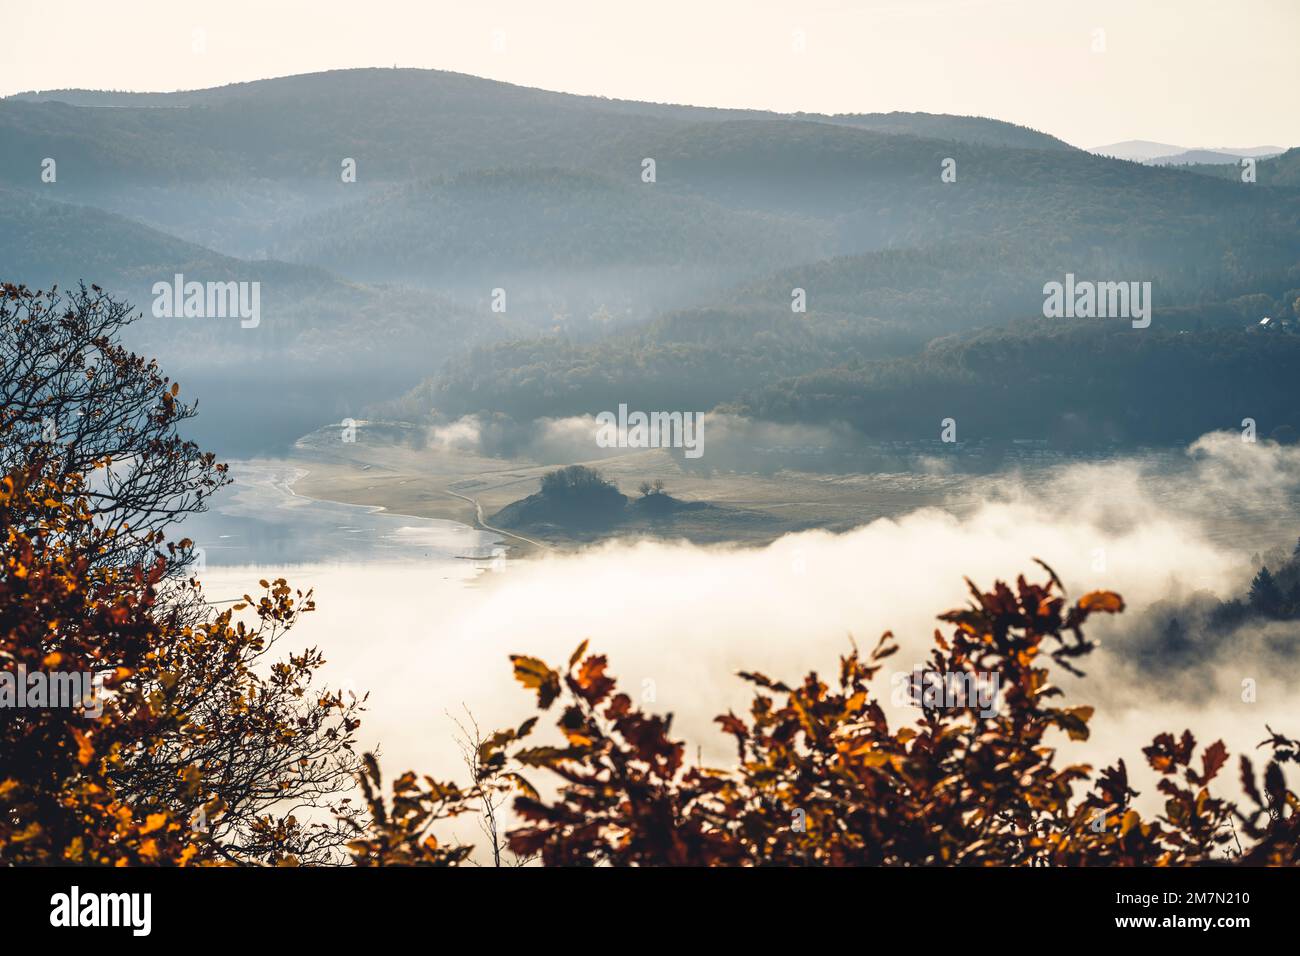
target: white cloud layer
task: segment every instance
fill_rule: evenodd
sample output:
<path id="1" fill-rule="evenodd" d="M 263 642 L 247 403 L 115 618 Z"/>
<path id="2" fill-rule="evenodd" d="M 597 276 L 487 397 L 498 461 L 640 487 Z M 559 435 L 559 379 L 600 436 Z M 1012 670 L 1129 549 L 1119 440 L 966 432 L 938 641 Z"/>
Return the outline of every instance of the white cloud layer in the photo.
<path id="1" fill-rule="evenodd" d="M 1225 598 L 1247 588 L 1251 569 L 1229 529 L 1252 528 L 1271 537 L 1259 550 L 1296 535 L 1293 504 L 1300 479 L 1300 449 L 1242 445 L 1233 434 L 1208 435 L 1190 449 L 1187 469 L 1158 476 L 1136 461 L 1071 466 L 1044 486 L 1007 485 L 963 519 L 933 507 L 838 534 L 819 531 L 791 534 L 764 548 L 701 547 L 679 542 L 609 543 L 577 553 L 515 562 L 466 586 L 470 567 L 305 567 L 294 570 L 294 584 L 315 586 L 320 610 L 303 624 L 294 641 L 321 645 L 330 659 L 331 679 L 373 691 L 372 719 L 362 728 L 366 745 L 382 741 L 386 771 L 414 768 L 447 776 L 459 770 L 448 713 L 468 705 L 485 729 L 516 724 L 532 712 L 530 697 L 510 679 L 509 653 L 529 653 L 560 665 L 583 638 L 611 659 L 611 670 L 635 700 L 654 694 L 653 710 L 675 713 L 674 731 L 699 747 L 706 762 L 728 763 L 733 747 L 711 721 L 719 712 L 748 705 L 747 687 L 733 675 L 742 668 L 794 680 L 810 669 L 832 673 L 851 636 L 869 647 L 884 630 L 894 630 L 904 648 L 891 662 L 906 670 L 928 653 L 936 614 L 966 602 L 965 575 L 984 587 L 1022 572 L 1042 580 L 1035 556 L 1051 563 L 1074 597 L 1096 587 L 1122 592 L 1130 611 L 1093 629 L 1103 649 L 1085 662 L 1086 680 L 1062 679 L 1070 702 L 1098 704 L 1093 741 L 1069 747 L 1070 757 L 1103 764 L 1123 755 L 1132 773 L 1144 764 L 1139 750 L 1157 731 L 1190 728 L 1204 744 L 1222 735 L 1235 755 L 1263 740 L 1265 723 L 1295 734 L 1297 671 L 1293 654 L 1258 656 L 1249 641 L 1195 667 L 1137 668 L 1126 651 L 1125 626 L 1157 601 L 1207 588 Z M 1259 682 L 1258 702 L 1242 703 L 1239 683 L 1247 676 Z M 1147 810 L 1154 804 L 1152 780 L 1135 773 Z M 266 570 L 220 569 L 222 579 L 253 578 Z M 877 691 L 889 700 L 887 672 Z"/>

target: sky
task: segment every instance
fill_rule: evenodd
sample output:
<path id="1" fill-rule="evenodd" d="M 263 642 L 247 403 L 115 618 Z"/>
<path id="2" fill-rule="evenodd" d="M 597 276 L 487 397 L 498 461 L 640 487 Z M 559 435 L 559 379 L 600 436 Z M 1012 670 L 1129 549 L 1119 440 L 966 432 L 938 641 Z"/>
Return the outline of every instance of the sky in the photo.
<path id="1" fill-rule="evenodd" d="M 989 116 L 1041 129 L 1083 148 L 1136 138 L 1192 146 L 1300 145 L 1299 0 L 703 0 L 461 0 L 112 0 L 2 0 L 9 39 L 0 69 L 0 94 L 61 88 L 176 90 L 346 67 L 393 66 L 445 69 L 558 91 L 675 103 L 817 112 L 920 111 Z"/>

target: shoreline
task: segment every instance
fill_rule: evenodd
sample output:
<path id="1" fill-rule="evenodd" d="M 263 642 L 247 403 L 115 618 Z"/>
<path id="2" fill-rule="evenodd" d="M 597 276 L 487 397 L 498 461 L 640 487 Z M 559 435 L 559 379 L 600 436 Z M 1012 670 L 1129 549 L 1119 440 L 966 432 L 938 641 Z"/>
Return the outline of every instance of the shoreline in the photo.
<path id="1" fill-rule="evenodd" d="M 762 547 L 790 533 L 819 529 L 844 532 L 882 517 L 894 517 L 925 507 L 940 507 L 959 514 L 970 510 L 982 498 L 967 475 L 837 475 L 782 471 L 768 475 L 689 471 L 664 450 L 642 450 L 586 462 L 633 497 L 641 481 L 663 480 L 670 494 L 684 501 L 708 503 L 710 509 L 679 513 L 668 520 L 636 523 L 594 532 L 578 532 L 559 528 L 513 531 L 493 525 L 491 515 L 539 490 L 542 476 L 557 467 L 526 460 L 493 458 L 442 449 L 414 448 L 387 440 L 348 444 L 302 443 L 283 462 L 303 473 L 294 482 L 295 493 L 319 500 L 381 508 L 391 514 L 453 521 L 500 536 L 511 556 L 532 556 L 545 551 L 565 551 L 614 540 L 685 539 L 694 543 Z"/>
<path id="2" fill-rule="evenodd" d="M 501 544 L 508 556 L 519 558 L 531 556 L 539 550 L 551 550 L 551 546 L 504 529 L 489 526 L 481 517 L 481 509 L 476 500 L 445 489 L 442 493 L 468 502 L 477 509 L 472 522 L 442 516 L 414 514 L 396 510 L 385 504 L 355 501 L 326 495 L 305 493 L 296 486 L 312 477 L 312 470 L 302 461 L 290 458 L 282 461 L 295 469 L 296 475 L 284 483 L 284 490 L 292 496 L 304 500 L 363 508 L 372 513 L 382 513 L 389 516 L 417 520 L 431 520 L 446 521 L 461 525 L 469 530 L 485 532 L 502 537 Z M 460 554 L 459 559 L 480 561 L 484 558 Z"/>

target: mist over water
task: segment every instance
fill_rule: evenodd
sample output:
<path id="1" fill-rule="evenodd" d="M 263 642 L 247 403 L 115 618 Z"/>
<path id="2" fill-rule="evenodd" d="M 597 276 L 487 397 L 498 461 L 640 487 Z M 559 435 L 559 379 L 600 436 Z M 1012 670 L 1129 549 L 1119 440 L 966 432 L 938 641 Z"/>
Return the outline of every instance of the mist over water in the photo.
<path id="1" fill-rule="evenodd" d="M 344 563 L 357 567 L 397 562 L 431 564 L 489 558 L 501 550 L 497 536 L 449 521 L 390 514 L 382 508 L 316 500 L 295 494 L 291 484 L 307 473 L 302 467 L 271 460 L 238 461 L 231 465 L 232 484 L 219 495 L 208 512 L 189 518 L 182 530 L 201 549 L 206 567 L 237 565 L 270 569 L 307 564 L 314 566 Z"/>
<path id="2" fill-rule="evenodd" d="M 928 507 L 838 534 L 818 530 L 788 535 L 765 547 L 696 546 L 685 542 L 612 541 L 568 554 L 490 564 L 493 537 L 455 523 L 414 519 L 292 496 L 289 469 L 264 463 L 241 466 L 234 496 L 217 514 L 224 528 L 239 528 L 229 551 L 215 546 L 204 581 L 212 597 L 243 593 L 262 577 L 285 573 L 294 587 L 314 588 L 318 607 L 288 638 L 284 649 L 318 644 L 327 656 L 326 682 L 372 696 L 360 736 L 364 747 L 380 746 L 387 774 L 411 768 L 447 777 L 463 777 L 453 721 L 469 709 L 485 730 L 517 724 L 536 710 L 533 699 L 512 681 L 508 654 L 527 653 L 560 665 L 583 639 L 608 656 L 621 688 L 650 709 L 674 714 L 673 728 L 706 763 L 728 766 L 735 747 L 712 723 L 716 714 L 748 706 L 748 686 L 733 675 L 744 668 L 791 682 L 811 669 L 831 675 L 852 641 L 870 647 L 884 630 L 893 630 L 902 646 L 876 687 L 891 720 L 915 718 L 890 703 L 889 673 L 921 663 L 929 652 L 937 614 L 967 602 L 966 576 L 982 588 L 1023 573 L 1032 580 L 1045 579 L 1034 558 L 1050 563 L 1074 599 L 1097 587 L 1120 591 L 1129 608 L 1116 618 L 1094 619 L 1087 632 L 1103 646 L 1083 662 L 1084 680 L 1053 669 L 1070 705 L 1095 704 L 1092 739 L 1079 745 L 1058 739 L 1070 759 L 1102 766 L 1122 755 L 1148 808 L 1158 799 L 1140 752 L 1156 732 L 1189 729 L 1204 743 L 1223 736 L 1233 754 L 1251 753 L 1269 725 L 1287 727 L 1300 686 L 1295 622 L 1269 622 L 1267 641 L 1255 640 L 1249 628 L 1210 654 L 1169 654 L 1138 666 L 1135 643 L 1153 606 L 1200 592 L 1227 599 L 1249 588 L 1252 552 L 1294 542 L 1300 530 L 1300 451 L 1216 432 L 1195 443 L 1178 469 L 1132 458 L 1064 466 L 1032 484 L 1007 474 L 986 481 L 986 500 L 959 516 L 942 507 Z M 1257 682 L 1257 701 L 1243 703 L 1241 681 Z"/>

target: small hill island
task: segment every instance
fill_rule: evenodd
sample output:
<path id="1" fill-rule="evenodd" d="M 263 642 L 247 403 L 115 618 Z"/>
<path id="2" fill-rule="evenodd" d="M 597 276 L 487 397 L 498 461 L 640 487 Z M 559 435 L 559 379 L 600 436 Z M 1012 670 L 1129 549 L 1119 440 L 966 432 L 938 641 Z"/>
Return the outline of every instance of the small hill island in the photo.
<path id="1" fill-rule="evenodd" d="M 720 512 L 727 510 L 704 502 L 683 501 L 666 493 L 662 480 L 641 482 L 636 500 L 623 494 L 613 482 L 606 480 L 597 469 L 582 465 L 572 465 L 543 474 L 539 491 L 507 506 L 492 516 L 491 523 L 504 528 L 570 536 L 607 531 L 616 527 L 633 529 L 640 524 L 661 524 L 684 512 Z"/>

